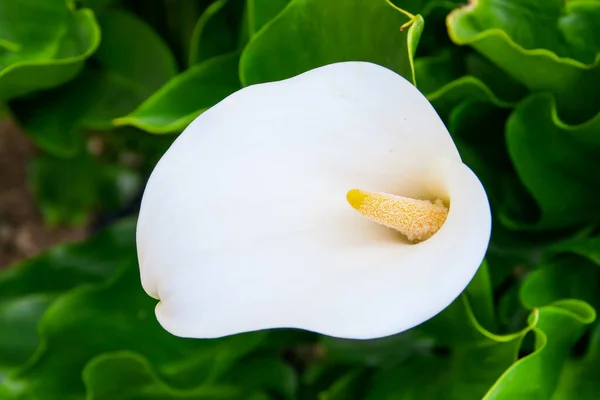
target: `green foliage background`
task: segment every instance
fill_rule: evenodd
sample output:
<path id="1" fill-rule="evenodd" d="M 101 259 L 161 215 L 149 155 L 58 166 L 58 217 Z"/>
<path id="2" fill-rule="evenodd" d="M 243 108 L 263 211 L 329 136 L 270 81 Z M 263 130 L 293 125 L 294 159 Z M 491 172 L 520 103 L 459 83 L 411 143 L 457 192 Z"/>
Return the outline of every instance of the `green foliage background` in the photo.
<path id="1" fill-rule="evenodd" d="M 60 246 L 0 273 L 0 399 L 316 399 L 321 400 L 522 399 L 583 400 L 600 398 L 600 326 L 595 320 L 600 297 L 600 0 L 474 0 L 467 3 L 453 0 L 313 0 L 2 0 L 0 7 L 0 99 L 40 151 L 30 167 L 30 182 L 48 225 L 81 223 L 98 211 L 118 220 L 84 243 Z M 135 212 L 130 212 L 150 171 L 177 134 L 199 114 L 242 86 L 286 78 L 321 65 L 346 60 L 364 60 L 383 65 L 412 80 L 431 101 L 449 129 L 465 162 L 476 172 L 486 187 L 493 210 L 493 236 L 486 260 L 464 294 L 436 318 L 403 334 L 370 341 L 341 340 L 296 330 L 261 331 L 213 340 L 194 340 L 175 338 L 160 328 L 153 315 L 154 302 L 141 290 L 135 252 Z"/>

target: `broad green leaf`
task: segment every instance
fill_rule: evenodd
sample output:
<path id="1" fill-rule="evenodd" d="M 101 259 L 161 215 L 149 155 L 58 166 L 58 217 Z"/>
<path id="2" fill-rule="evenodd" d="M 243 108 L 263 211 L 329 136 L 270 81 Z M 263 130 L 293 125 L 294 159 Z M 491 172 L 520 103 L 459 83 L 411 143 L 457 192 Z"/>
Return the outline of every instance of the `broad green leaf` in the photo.
<path id="1" fill-rule="evenodd" d="M 83 128 L 112 129 L 112 118 L 119 116 L 132 110 L 150 94 L 175 74 L 175 62 L 169 50 L 159 37 L 142 21 L 124 12 L 118 11 L 109 11 L 101 15 L 99 21 L 104 30 L 102 43 L 94 57 L 104 69 L 88 67 L 76 78 L 64 86 L 18 101 L 11 102 L 11 107 L 17 118 L 38 146 L 57 157 L 74 157 L 77 152 L 82 150 Z"/>
<path id="2" fill-rule="evenodd" d="M 541 94 L 531 96 L 517 107 L 507 122 L 506 137 L 509 153 L 519 178 L 539 205 L 542 214 L 539 220 L 531 224 L 515 222 L 515 226 L 522 228 L 565 228 L 600 222 L 600 211 L 597 207 L 596 199 L 600 192 L 600 179 L 594 174 L 589 172 L 600 169 L 600 114 L 586 123 L 576 126 L 567 125 L 559 119 L 553 98 L 548 95 Z"/>
<path id="3" fill-rule="evenodd" d="M 72 10 L 71 1 L 59 0 L 4 0 L 0 6 L 0 101 L 24 95 L 33 91 L 55 87 L 71 79 L 80 71 L 84 60 L 96 50 L 100 41 L 100 31 L 92 11 L 87 9 Z"/>
<path id="4" fill-rule="evenodd" d="M 593 117 L 600 107 L 600 92 L 596 89 L 600 82 L 600 25 L 596 23 L 600 17 L 600 4 L 595 2 L 548 0 L 480 0 L 453 11 L 448 18 L 449 33 L 453 41 L 462 45 L 470 45 L 531 90 L 549 92 L 555 95 L 561 116 L 569 122 L 579 123 Z"/>
<path id="5" fill-rule="evenodd" d="M 549 399 L 554 391 L 564 363 L 567 358 L 572 347 L 579 338 L 587 325 L 594 321 L 595 317 L 594 309 L 587 304 L 577 300 L 563 300 L 539 309 L 539 320 L 533 331 L 535 335 L 535 351 L 512 365 L 489 390 L 484 398 L 486 400 L 517 399 Z"/>
<path id="6" fill-rule="evenodd" d="M 557 387 L 552 397 L 552 400 L 595 400 L 600 392 L 600 382 L 598 376 L 600 369 L 600 324 L 596 324 L 595 328 L 592 332 L 588 351 L 582 360 L 569 360 L 565 365 Z"/>
<path id="7" fill-rule="evenodd" d="M 200 17 L 195 26 L 192 35 L 189 54 L 188 63 L 190 67 L 200 62 L 205 61 L 213 57 L 236 51 L 239 47 L 239 40 L 243 8 L 243 4 L 242 0 L 218 0 L 209 5 Z"/>
<path id="8" fill-rule="evenodd" d="M 2 49 L 2 67 L 5 68 L 23 58 L 31 58 L 52 56 L 58 48 L 60 37 L 69 17 L 68 3 L 54 0 L 46 1 L 46 6 L 42 13 L 41 6 L 43 5 L 42 1 L 28 0 L 19 4 L 15 1 L 9 1 L 2 4 L 2 12 L 0 16 L 0 34 Z M 18 18 L 22 20 L 22 24 L 18 25 L 14 23 Z M 22 18 L 21 14 L 33 19 Z M 41 19 L 42 15 L 47 18 Z"/>
<path id="9" fill-rule="evenodd" d="M 253 36 L 260 31 L 260 29 L 277 16 L 290 2 L 290 0 L 246 0 L 247 9 L 248 27 L 251 36 Z"/>
<path id="10" fill-rule="evenodd" d="M 526 277 L 520 289 L 521 300 L 525 306 L 530 308 L 542 306 L 561 299 L 568 298 L 583 300 L 596 309 L 600 309 L 600 261 L 597 257 L 600 246 L 600 238 L 596 236 L 591 238 L 578 239 L 548 248 L 542 260 L 541 268 L 534 271 Z"/>
<path id="11" fill-rule="evenodd" d="M 189 58 L 189 51 L 191 46 L 194 29 L 203 12 L 215 0 L 149 0 L 142 2 L 130 2 L 130 8 L 135 9 L 137 15 L 141 17 L 159 30 L 161 34 L 168 42 L 176 57 L 183 65 Z"/>
<path id="12" fill-rule="evenodd" d="M 170 386 L 159 377 L 148 360 L 142 356 L 132 352 L 124 351 L 113 353 L 107 353 L 97 356 L 88 363 L 83 371 L 83 378 L 86 388 L 86 398 L 90 400 L 111 400 L 115 399 L 130 400 L 147 400 L 154 399 L 158 400 L 177 399 L 202 400 L 241 400 L 245 398 L 240 390 L 232 387 L 206 386 L 190 389 L 177 389 Z"/>
<path id="13" fill-rule="evenodd" d="M 86 390 L 80 375 L 86 364 L 103 353 L 127 350 L 145 357 L 153 367 L 156 374 L 170 386 L 182 390 L 196 388 L 202 385 L 212 385 L 240 359 L 260 345 L 266 336 L 266 332 L 257 332 L 211 340 L 200 340 L 184 339 L 173 336 L 160 327 L 154 315 L 155 300 L 146 295 L 141 286 L 135 255 L 122 259 L 120 272 L 108 283 L 74 290 L 56 300 L 45 313 L 38 328 L 42 343 L 36 353 L 25 366 L 8 377 L 0 388 L 0 398 L 64 398 L 81 398 Z M 120 389 L 126 392 L 135 388 L 125 386 Z"/>
<path id="14" fill-rule="evenodd" d="M 462 53 L 453 48 L 443 48 L 435 56 L 419 57 L 415 58 L 415 73 L 419 81 L 418 87 L 421 92 L 429 96 L 432 93 L 437 91 L 446 85 L 466 74 L 466 70 L 463 55 Z"/>
<path id="15" fill-rule="evenodd" d="M 101 89 L 97 81 L 99 75 L 91 70 L 85 69 L 76 78 L 61 87 L 38 93 L 23 99 L 16 99 L 9 104 L 13 114 L 22 126 L 24 130 L 37 146 L 54 156 L 64 158 L 73 157 L 79 152 L 83 150 L 85 137 L 84 132 L 80 129 L 79 122 L 89 110 L 96 98 L 96 92 Z"/>
<path id="16" fill-rule="evenodd" d="M 152 133 L 171 133 L 181 131 L 194 119 L 205 110 L 240 88 L 240 84 L 237 74 L 239 54 L 235 53 L 217 57 L 196 65 L 174 78 L 155 93 L 130 114 L 113 121 L 117 125 L 131 125 Z"/>
<path id="17" fill-rule="evenodd" d="M 115 273 L 120 262 L 125 255 L 135 256 L 135 220 L 125 220 L 106 229 L 84 242 L 57 246 L 33 258 L 27 260 L 1 271 L 0 276 L 0 301 L 10 300 L 24 296 L 49 294 L 58 295 L 87 283 L 100 283 L 105 281 Z"/>
<path id="18" fill-rule="evenodd" d="M 82 7 L 90 8 L 97 12 L 102 11 L 107 8 L 117 5 L 122 1 L 120 0 L 79 0 L 79 5 L 80 3 Z"/>
<path id="19" fill-rule="evenodd" d="M 568 298 L 579 299 L 587 302 L 596 308 L 600 306 L 600 272 L 599 266 L 579 257 L 568 257 L 557 259 L 528 275 L 520 290 L 521 300 L 526 307 L 531 308 L 542 306 L 561 299 Z"/>
<path id="20" fill-rule="evenodd" d="M 9 371 L 23 364 L 34 352 L 38 345 L 39 341 L 38 335 L 36 329 L 37 323 L 45 311 L 54 299 L 53 295 L 44 294 L 42 295 L 31 295 L 0 301 L 0 330 L 2 333 L 2 339 L 0 342 L 0 385 Z"/>
<path id="21" fill-rule="evenodd" d="M 415 71 L 418 81 L 418 87 L 432 103 L 443 120 L 448 121 L 451 112 L 460 104 L 466 102 L 476 102 L 489 103 L 499 108 L 513 108 L 526 94 L 526 89 L 487 60 L 476 54 L 471 54 L 452 48 L 446 48 L 432 56 L 416 58 L 415 63 Z"/>
<path id="22" fill-rule="evenodd" d="M 457 106 L 466 101 L 473 102 L 490 103 L 502 108 L 511 108 L 515 103 L 505 101 L 497 97 L 486 84 L 476 77 L 470 76 L 463 76 L 443 86 L 439 89 L 431 93 L 427 94 L 427 97 L 443 120 L 448 121 L 450 114 Z"/>
<path id="23" fill-rule="evenodd" d="M 275 81 L 291 77 L 320 66 L 343 61 L 369 61 L 389 68 L 414 81 L 412 66 L 413 52 L 422 29 L 422 17 L 413 16 L 395 7 L 385 0 L 350 0 L 342 2 L 335 0 L 293 0 L 289 5 L 254 36 L 244 50 L 240 63 L 240 78 L 244 86 L 257 83 Z M 401 29 L 410 25 L 412 29 Z"/>
<path id="24" fill-rule="evenodd" d="M 0 272 L 0 329 L 2 336 L 0 343 L 0 384 L 3 376 L 10 369 L 23 364 L 35 351 L 39 342 L 37 327 L 38 322 L 49 305 L 60 295 L 78 286 L 106 281 L 116 270 L 123 258 L 135 254 L 135 240 L 134 235 L 135 221 L 125 220 L 83 243 L 57 246 L 44 253 Z"/>
<path id="25" fill-rule="evenodd" d="M 505 103 L 509 103 L 513 105 L 522 100 L 528 93 L 527 88 L 510 76 L 496 65 L 480 55 L 475 53 L 470 52 L 464 56 L 464 62 L 467 75 L 473 76 L 489 87 L 491 91 Z"/>
<path id="26" fill-rule="evenodd" d="M 584 238 L 586 239 L 577 238 L 573 240 L 553 246 L 548 249 L 547 254 L 550 258 L 559 254 L 564 253 L 576 255 L 586 258 L 598 265 L 600 265 L 600 236 L 594 236 L 596 237 Z"/>
<path id="27" fill-rule="evenodd" d="M 83 122 L 86 127 L 103 130 L 112 128 L 112 119 L 126 114 L 132 111 L 152 93 L 158 89 L 177 73 L 176 63 L 170 50 L 164 42 L 147 23 L 131 14 L 121 11 L 111 11 L 102 14 L 99 18 L 99 23 L 102 29 L 102 42 L 94 57 L 102 69 L 96 79 L 100 81 L 96 89 L 96 101 Z"/>

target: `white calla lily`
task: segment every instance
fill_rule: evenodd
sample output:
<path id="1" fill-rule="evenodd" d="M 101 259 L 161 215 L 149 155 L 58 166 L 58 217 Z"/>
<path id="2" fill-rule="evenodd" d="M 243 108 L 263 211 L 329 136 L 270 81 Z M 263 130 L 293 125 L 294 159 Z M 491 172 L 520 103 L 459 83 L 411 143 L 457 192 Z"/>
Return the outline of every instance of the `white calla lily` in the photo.
<path id="1" fill-rule="evenodd" d="M 279 327 L 301 328 L 343 338 L 375 338 L 401 332 L 428 320 L 449 305 L 465 288 L 481 263 L 489 241 L 491 222 L 489 206 L 483 187 L 471 170 L 463 164 L 446 128 L 426 98 L 404 78 L 383 67 L 363 62 L 346 62 L 321 67 L 288 80 L 246 87 L 200 115 L 180 136 L 155 167 L 144 194 L 137 229 L 138 253 L 143 287 L 149 295 L 160 300 L 155 312 L 163 328 L 178 336 L 200 338 L 218 337 L 242 332 Z M 368 220 L 372 219 L 387 225 L 388 216 L 362 210 L 366 218 L 347 204 L 352 198 L 354 188 L 418 199 L 442 200 L 441 228 L 436 226 L 418 242 L 411 242 L 397 231 Z M 406 216 L 409 232 L 420 212 Z M 434 208 L 441 205 L 440 201 L 426 205 Z"/>

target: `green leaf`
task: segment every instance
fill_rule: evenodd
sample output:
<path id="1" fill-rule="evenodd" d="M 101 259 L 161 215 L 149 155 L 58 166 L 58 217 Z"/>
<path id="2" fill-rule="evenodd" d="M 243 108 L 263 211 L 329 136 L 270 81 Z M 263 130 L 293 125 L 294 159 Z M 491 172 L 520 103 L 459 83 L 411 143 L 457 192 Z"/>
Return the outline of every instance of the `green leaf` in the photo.
<path id="1" fill-rule="evenodd" d="M 240 88 L 240 84 L 237 75 L 239 54 L 235 53 L 217 57 L 194 66 L 174 78 L 155 93 L 130 114 L 113 121 L 117 125 L 131 125 L 152 133 L 171 133 L 181 131 L 194 119 L 205 110 Z"/>
<path id="2" fill-rule="evenodd" d="M 135 254 L 121 259 L 121 268 L 116 277 L 107 283 L 91 287 L 83 287 L 62 296 L 51 305 L 44 315 L 38 328 L 42 343 L 36 353 L 24 367 L 11 375 L 0 388 L 0 398 L 19 398 L 23 396 L 51 398 L 81 398 L 86 390 L 80 375 L 86 364 L 96 357 L 104 353 L 126 350 L 137 353 L 148 360 L 160 378 L 170 386 L 179 390 L 193 389 L 203 385 L 211 385 L 223 376 L 237 361 L 260 345 L 267 336 L 266 332 L 257 332 L 211 340 L 200 340 L 184 339 L 173 336 L 160 327 L 154 315 L 155 300 L 146 295 L 142 289 Z M 135 382 L 126 381 L 121 388 L 122 392 L 135 391 Z"/>
<path id="3" fill-rule="evenodd" d="M 65 0 L 4 0 L 0 14 L 0 101 L 22 96 L 33 91 L 55 87 L 64 83 L 71 79 L 80 71 L 84 60 L 96 50 L 100 41 L 100 32 L 92 11 L 87 9 L 73 10 Z"/>
<path id="4" fill-rule="evenodd" d="M 600 179 L 589 171 L 600 169 L 600 113 L 593 119 L 584 124 L 576 126 L 567 125 L 559 119 L 553 97 L 541 94 L 532 96 L 519 105 L 509 118 L 506 129 L 506 138 L 509 153 L 519 178 L 537 202 L 542 212 L 540 219 L 532 223 L 514 223 L 515 227 L 540 229 L 573 227 L 577 225 L 592 224 L 600 221 L 600 211 L 597 207 L 596 199 L 600 193 Z"/>
<path id="5" fill-rule="evenodd" d="M 250 36 L 253 36 L 260 31 L 260 29 L 277 16 L 290 2 L 290 0 L 271 0 L 267 1 L 261 0 L 246 0 L 247 8 L 248 27 L 250 31 Z"/>
<path id="6" fill-rule="evenodd" d="M 57 157 L 73 157 L 83 149 L 83 128 L 112 129 L 112 118 L 119 116 L 132 110 L 154 91 L 175 74 L 175 62 L 168 48 L 149 26 L 132 15 L 119 11 L 109 11 L 101 15 L 100 23 L 104 30 L 102 43 L 95 56 L 104 69 L 86 67 L 80 75 L 66 85 L 56 89 L 39 93 L 35 96 L 18 101 L 11 102 L 11 107 L 17 118 L 38 146 Z"/>
<path id="7" fill-rule="evenodd" d="M 100 11 L 104 11 L 105 9 L 119 4 L 121 0 L 78 0 L 78 3 L 83 7 L 90 8 L 97 12 Z"/>
<path id="8" fill-rule="evenodd" d="M 583 302 L 576 300 L 564 300 L 539 309 L 539 321 L 534 328 L 535 338 L 535 351 L 512 365 L 493 386 L 484 397 L 485 400 L 550 398 L 556 386 L 563 364 L 567 358 L 571 348 L 579 338 L 587 325 L 594 321 L 595 315 L 593 308 Z"/>
<path id="9" fill-rule="evenodd" d="M 85 69 L 80 75 L 66 84 L 58 88 L 38 93 L 23 99 L 18 99 L 11 101 L 10 106 L 13 114 L 22 126 L 25 131 L 37 146 L 54 156 L 64 158 L 74 157 L 77 153 L 83 150 L 85 137 L 79 125 L 80 121 L 89 110 L 96 98 L 96 92 L 99 88 L 97 81 L 98 75 L 90 70 Z"/>
<path id="10" fill-rule="evenodd" d="M 114 273 L 123 257 L 135 255 L 135 220 L 125 220 L 83 243 L 57 246 L 49 251 L 0 272 L 0 326 L 2 326 L 2 339 L 0 343 L 0 384 L 4 373 L 22 364 L 33 354 L 39 343 L 37 324 L 47 307 L 60 295 L 81 285 L 104 282 Z"/>
<path id="11" fill-rule="evenodd" d="M 135 256 L 135 220 L 125 220 L 114 225 L 82 243 L 60 245 L 52 248 L 48 251 L 0 272 L 0 301 L 9 300 L 23 296 L 52 294 L 58 295 L 87 283 L 100 283 L 105 281 L 113 275 L 117 269 L 120 260 L 126 255 Z"/>
<path id="12" fill-rule="evenodd" d="M 448 18 L 449 33 L 454 43 L 470 45 L 531 90 L 549 92 L 555 95 L 561 116 L 571 123 L 579 123 L 593 117 L 600 106 L 600 92 L 595 89 L 600 83 L 600 32 L 600 25 L 595 23 L 600 17 L 600 2 L 565 2 L 561 0 L 479 0 L 452 12 Z"/>
<path id="13" fill-rule="evenodd" d="M 155 27 L 160 30 L 161 35 L 167 40 L 177 59 L 182 61 L 189 59 L 189 52 L 191 45 L 194 29 L 203 12 L 214 0 L 149 0 L 135 5 L 130 2 L 130 8 L 135 9 L 137 15 L 138 15 Z"/>
<path id="14" fill-rule="evenodd" d="M 240 400 L 244 398 L 238 389 L 232 387 L 204 386 L 193 389 L 176 389 L 170 386 L 159 377 L 148 360 L 142 356 L 133 352 L 123 351 L 124 352 L 108 353 L 97 356 L 88 363 L 83 371 L 83 377 L 86 387 L 87 399 L 94 400 L 111 400 L 116 398 L 124 400 L 147 400 L 154 399 L 159 400 L 176 399 L 213 400 Z"/>
<path id="15" fill-rule="evenodd" d="M 352 0 L 341 2 L 334 0 L 293 0 L 287 7 L 253 37 L 243 52 L 240 63 L 240 78 L 244 86 L 288 78 L 317 67 L 341 61 L 369 61 L 389 68 L 414 81 L 412 66 L 413 50 L 417 43 L 422 26 L 422 19 L 395 8 L 385 0 Z M 402 26 L 415 25 L 409 29 L 399 30 Z"/>
<path id="16" fill-rule="evenodd" d="M 200 62 L 205 61 L 213 57 L 233 52 L 239 49 L 239 40 L 243 9 L 242 0 L 218 0 L 208 6 L 199 19 L 196 24 L 193 31 L 190 46 L 188 64 L 190 67 Z"/>
<path id="17" fill-rule="evenodd" d="M 575 257 L 568 257 L 564 259 L 557 259 L 528 275 L 520 290 L 521 300 L 526 307 L 531 308 L 542 306 L 564 298 L 580 299 L 587 302 L 596 308 L 600 307 L 600 299 L 597 295 L 600 291 L 600 268 L 587 260 Z"/>
<path id="18" fill-rule="evenodd" d="M 551 400 L 570 400 L 574 399 L 581 400 L 592 400 L 596 399 L 600 390 L 600 380 L 598 380 L 598 371 L 600 371 L 600 324 L 596 324 L 595 330 L 593 329 L 589 346 L 588 351 L 584 358 L 580 360 L 571 360 L 566 363 L 556 389 Z"/>
<path id="19" fill-rule="evenodd" d="M 37 323 L 45 311 L 54 299 L 54 295 L 31 295 L 0 301 L 0 326 L 2 330 L 2 340 L 0 343 L 0 385 L 5 377 L 12 369 L 23 364 L 34 352 L 38 345 L 39 341 L 38 335 L 36 329 Z"/>
<path id="20" fill-rule="evenodd" d="M 583 300 L 596 309 L 600 309 L 600 266 L 600 261 L 597 257 L 600 246 L 599 236 L 590 238 L 577 239 L 548 248 L 544 255 L 541 268 L 528 275 L 520 288 L 520 296 L 524 305 L 530 308 L 542 306 L 561 299 L 568 298 Z"/>
<path id="21" fill-rule="evenodd" d="M 469 53 L 464 56 L 464 63 L 467 74 L 473 76 L 489 87 L 492 92 L 501 99 L 503 103 L 509 103 L 513 105 L 522 100 L 528 93 L 527 88 L 517 81 L 496 65 L 480 55 L 476 53 Z"/>
<path id="22" fill-rule="evenodd" d="M 586 258 L 598 265 L 600 265 L 600 236 L 594 236 L 596 237 L 584 238 L 586 239 L 576 238 L 567 242 L 561 243 L 551 247 L 547 250 L 547 254 L 550 258 L 559 254 L 564 253 L 576 255 Z"/>
<path id="23" fill-rule="evenodd" d="M 96 79 L 100 81 L 96 88 L 96 101 L 82 123 L 87 127 L 102 130 L 112 128 L 112 119 L 126 114 L 132 111 L 152 93 L 178 73 L 174 57 L 165 43 L 154 31 L 152 27 L 142 20 L 124 11 L 110 11 L 102 14 L 99 18 L 99 22 L 102 29 L 102 42 L 94 57 L 102 68 L 99 75 Z"/>
<path id="24" fill-rule="evenodd" d="M 466 72 L 462 53 L 453 48 L 444 48 L 434 56 L 418 57 L 415 60 L 415 73 L 419 81 L 418 87 L 421 92 L 428 96 L 432 93 L 439 90 L 444 86 L 463 76 Z"/>
<path id="25" fill-rule="evenodd" d="M 417 77 L 420 89 L 435 107 L 437 112 L 444 121 L 448 121 L 450 114 L 456 107 L 465 102 L 476 102 L 489 103 L 499 108 L 513 108 L 526 94 L 525 88 L 494 65 L 477 54 L 467 54 L 454 48 L 446 48 L 432 56 L 416 58 L 415 63 L 415 73 Z"/>

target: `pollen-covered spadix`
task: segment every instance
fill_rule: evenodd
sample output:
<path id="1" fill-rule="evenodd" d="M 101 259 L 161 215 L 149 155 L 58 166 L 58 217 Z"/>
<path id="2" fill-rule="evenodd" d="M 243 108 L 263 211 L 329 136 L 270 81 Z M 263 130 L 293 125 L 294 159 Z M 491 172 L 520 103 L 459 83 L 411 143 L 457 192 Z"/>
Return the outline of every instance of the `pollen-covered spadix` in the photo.
<path id="1" fill-rule="evenodd" d="M 477 177 L 462 163 L 448 132 L 428 101 L 406 79 L 378 65 L 360 62 L 347 62 L 322 67 L 284 81 L 248 87 L 230 96 L 197 118 L 179 137 L 158 164 L 147 185 L 138 222 L 137 239 L 142 283 L 148 294 L 160 300 L 156 310 L 160 324 L 175 335 L 200 338 L 217 337 L 247 331 L 280 327 L 295 327 L 347 338 L 375 338 L 406 330 L 436 315 L 459 295 L 475 273 L 485 253 L 490 233 L 490 213 L 486 195 Z M 444 218 L 424 241 L 413 243 L 395 230 L 368 220 L 349 206 L 346 197 L 348 190 L 356 187 L 366 191 L 426 200 L 447 210 L 424 219 Z"/>
<path id="2" fill-rule="evenodd" d="M 358 189 L 351 189 L 346 196 L 348 201 L 352 207 L 373 221 L 398 231 L 412 241 L 420 241 L 427 240 L 441 228 L 447 217 L 448 209 L 439 198 L 434 201 L 408 198 L 384 193 L 375 193 L 365 192 Z"/>

